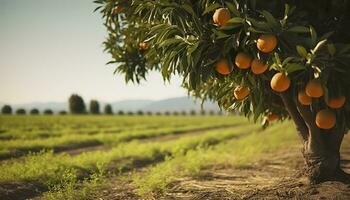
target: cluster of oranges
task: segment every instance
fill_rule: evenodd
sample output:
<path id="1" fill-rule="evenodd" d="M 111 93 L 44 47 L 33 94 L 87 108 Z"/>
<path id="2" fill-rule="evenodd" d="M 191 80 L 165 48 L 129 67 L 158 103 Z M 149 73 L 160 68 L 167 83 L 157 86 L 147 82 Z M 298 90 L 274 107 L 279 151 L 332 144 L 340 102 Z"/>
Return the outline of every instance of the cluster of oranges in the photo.
<path id="1" fill-rule="evenodd" d="M 312 98 L 319 98 L 323 96 L 324 92 L 321 81 L 318 79 L 313 79 L 308 82 L 304 90 L 298 92 L 298 100 L 301 105 L 307 106 L 312 104 Z M 330 129 L 334 127 L 336 123 L 336 117 L 333 111 L 329 109 L 323 109 L 316 113 L 316 121 L 315 119 L 316 124 L 319 128 L 326 129 Z M 342 95 L 338 96 L 340 97 L 331 98 L 326 102 L 327 106 L 332 109 L 339 109 L 344 106 L 345 102 L 345 97 Z"/>
<path id="2" fill-rule="evenodd" d="M 240 69 L 251 69 L 252 73 L 258 75 L 263 73 L 268 69 L 268 65 L 261 60 L 253 57 L 245 52 L 239 52 L 234 59 L 235 66 Z M 317 79 L 308 81 L 305 90 L 298 93 L 298 101 L 303 105 L 311 105 L 312 101 L 312 98 L 318 98 L 322 97 L 324 93 L 321 81 Z M 329 129 L 334 127 L 336 122 L 336 116 L 330 109 L 323 109 L 316 114 L 315 122 L 318 127 L 324 129 Z M 290 87 L 291 81 L 285 73 L 279 72 L 274 75 L 270 82 L 271 89 L 277 92 L 284 92 Z M 257 49 L 264 53 L 270 53 L 277 47 L 277 38 L 273 35 L 261 35 L 256 42 Z M 218 26 L 222 26 L 228 23 L 231 17 L 229 10 L 226 8 L 219 8 L 214 12 L 213 19 L 214 23 Z M 226 75 L 232 72 L 226 59 L 221 59 L 216 64 L 215 68 L 217 72 L 223 75 Z M 326 102 L 329 108 L 334 109 L 340 109 L 345 103 L 345 96 L 341 96 L 337 98 L 331 98 Z M 250 93 L 249 87 L 239 86 L 234 89 L 234 97 L 238 100 L 244 100 Z M 271 121 L 279 119 L 279 115 L 272 113 L 270 113 L 265 116 L 265 120 Z"/>
<path id="3" fill-rule="evenodd" d="M 233 61 L 236 67 L 240 69 L 250 69 L 253 74 L 258 75 L 262 74 L 268 69 L 268 65 L 263 61 L 248 54 L 244 52 L 239 52 L 235 57 Z M 277 39 L 274 35 L 266 34 L 259 37 L 256 44 L 258 50 L 264 53 L 270 53 L 276 48 L 277 44 Z M 280 73 L 275 75 L 271 81 L 272 88 L 278 90 L 282 92 L 288 88 L 290 84 L 290 80 L 284 74 Z M 228 23 L 231 17 L 229 10 L 226 8 L 219 8 L 214 12 L 213 19 L 214 23 L 218 26 L 222 26 Z M 216 63 L 215 68 L 217 72 L 223 75 L 231 74 L 232 70 L 229 66 L 228 59 L 221 59 Z M 244 100 L 250 93 L 250 89 L 245 86 L 237 86 L 234 90 L 234 97 L 238 100 Z M 270 113 L 266 116 L 266 120 L 271 121 L 279 119 L 278 115 Z"/>

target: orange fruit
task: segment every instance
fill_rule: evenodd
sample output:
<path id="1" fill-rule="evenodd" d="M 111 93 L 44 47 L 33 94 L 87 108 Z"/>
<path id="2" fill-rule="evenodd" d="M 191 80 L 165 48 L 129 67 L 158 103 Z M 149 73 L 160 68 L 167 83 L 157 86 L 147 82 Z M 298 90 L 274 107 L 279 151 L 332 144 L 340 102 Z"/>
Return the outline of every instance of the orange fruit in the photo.
<path id="1" fill-rule="evenodd" d="M 213 18 L 214 23 L 218 25 L 218 26 L 222 26 L 226 24 L 231 17 L 231 15 L 228 9 L 226 8 L 221 8 L 217 9 L 214 13 Z"/>
<path id="2" fill-rule="evenodd" d="M 118 5 L 114 8 L 113 12 L 115 15 L 116 13 L 116 15 L 121 13 L 123 9 L 123 7 Z"/>
<path id="3" fill-rule="evenodd" d="M 306 106 L 306 105 L 310 105 L 312 102 L 312 98 L 308 96 L 305 92 L 306 91 L 299 91 L 298 94 L 298 99 L 299 103 Z"/>
<path id="4" fill-rule="evenodd" d="M 249 88 L 247 87 L 241 86 L 237 86 L 234 91 L 234 97 L 238 100 L 242 100 L 248 96 L 250 92 Z"/>
<path id="5" fill-rule="evenodd" d="M 277 38 L 273 35 L 262 35 L 258 38 L 257 43 L 257 47 L 261 52 L 268 53 L 272 52 L 276 47 L 277 45 Z"/>
<path id="6" fill-rule="evenodd" d="M 149 48 L 149 44 L 145 42 L 141 42 L 140 44 L 139 42 L 139 46 L 140 50 L 147 50 Z"/>
<path id="7" fill-rule="evenodd" d="M 310 80 L 307 84 L 305 90 L 305 92 L 309 97 L 318 98 L 322 96 L 323 96 L 324 93 L 321 81 L 317 79 L 312 79 L 314 80 Z"/>
<path id="8" fill-rule="evenodd" d="M 243 69 L 248 69 L 251 65 L 252 61 L 252 57 L 248 54 L 244 53 L 240 52 L 242 53 L 238 53 L 235 58 L 235 63 L 238 68 Z"/>
<path id="9" fill-rule="evenodd" d="M 290 80 L 284 73 L 280 72 L 278 73 L 276 73 L 272 78 L 270 84 L 272 89 L 277 92 L 283 92 L 287 90 L 290 86 L 291 82 Z"/>
<path id="10" fill-rule="evenodd" d="M 280 118 L 279 115 L 271 113 L 269 113 L 266 117 L 267 120 L 270 121 L 274 121 L 279 119 Z"/>
<path id="11" fill-rule="evenodd" d="M 252 61 L 251 65 L 251 69 L 252 73 L 256 74 L 256 75 L 264 73 L 268 68 L 268 65 L 263 63 L 263 61 L 256 58 Z"/>
<path id="12" fill-rule="evenodd" d="M 215 68 L 217 72 L 223 75 L 227 75 L 227 74 L 231 73 L 232 70 L 230 68 L 227 60 L 226 59 L 222 59 L 220 60 L 219 60 L 216 64 Z"/>
<path id="13" fill-rule="evenodd" d="M 327 109 L 324 109 L 320 111 L 316 114 L 316 124 L 319 128 L 324 129 L 330 129 L 334 127 L 336 123 L 336 118 L 335 114 L 331 111 Z"/>
<path id="14" fill-rule="evenodd" d="M 345 97 L 343 96 L 341 96 L 337 98 L 332 98 L 328 100 L 327 104 L 330 108 L 337 109 L 341 108 L 345 103 Z"/>

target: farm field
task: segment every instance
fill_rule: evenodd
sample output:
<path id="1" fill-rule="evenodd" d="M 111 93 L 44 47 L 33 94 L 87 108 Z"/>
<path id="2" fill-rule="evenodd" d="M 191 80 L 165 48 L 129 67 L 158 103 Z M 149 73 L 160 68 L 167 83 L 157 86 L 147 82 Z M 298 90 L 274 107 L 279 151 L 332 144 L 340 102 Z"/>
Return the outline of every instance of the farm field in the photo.
<path id="1" fill-rule="evenodd" d="M 290 122 L 277 123 L 265 130 L 244 118 L 235 116 L 0 116 L 0 199 L 160 199 L 237 199 L 253 197 L 257 198 L 272 194 L 273 188 L 292 189 L 294 193 L 283 191 L 280 195 L 298 195 L 304 189 L 298 183 L 303 184 L 303 180 L 296 179 L 297 168 L 302 165 L 299 142 L 293 126 Z M 346 157 L 350 154 L 349 140 L 347 136 L 344 147 Z M 335 185 L 339 190 L 344 189 L 346 195 L 349 190 L 345 185 Z M 349 160 L 343 165 L 349 170 Z M 306 195 L 310 190 L 304 188 Z"/>

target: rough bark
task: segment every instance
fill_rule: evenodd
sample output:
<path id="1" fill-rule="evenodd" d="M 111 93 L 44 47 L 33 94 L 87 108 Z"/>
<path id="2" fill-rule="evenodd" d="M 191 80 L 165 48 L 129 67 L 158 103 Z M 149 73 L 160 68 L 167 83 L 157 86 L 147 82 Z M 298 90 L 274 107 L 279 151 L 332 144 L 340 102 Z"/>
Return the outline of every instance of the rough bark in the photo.
<path id="1" fill-rule="evenodd" d="M 312 112 L 309 106 L 300 105 L 288 92 L 280 94 L 280 96 L 290 116 L 294 122 L 299 135 L 303 140 L 304 146 L 302 152 L 305 160 L 306 168 L 305 173 L 309 178 L 311 184 L 318 183 L 329 180 L 334 180 L 349 181 L 349 176 L 341 170 L 340 163 L 340 148 L 346 128 L 341 124 L 337 124 L 337 126 L 330 131 L 322 130 L 317 127 L 315 123 L 315 112 Z"/>

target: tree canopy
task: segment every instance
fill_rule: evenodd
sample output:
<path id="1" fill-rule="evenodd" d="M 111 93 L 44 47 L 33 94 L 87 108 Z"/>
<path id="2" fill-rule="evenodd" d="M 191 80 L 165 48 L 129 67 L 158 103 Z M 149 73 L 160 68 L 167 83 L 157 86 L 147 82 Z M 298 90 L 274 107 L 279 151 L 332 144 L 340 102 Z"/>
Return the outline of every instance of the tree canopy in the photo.
<path id="1" fill-rule="evenodd" d="M 324 90 L 323 100 L 313 101 L 312 106 L 316 108 L 324 107 L 329 98 L 341 96 L 350 97 L 350 91 L 346 88 L 350 86 L 350 50 L 348 28 L 350 24 L 350 3 L 346 0 L 325 1 L 275 0 L 268 1 L 250 0 L 219 1 L 207 0 L 136 0 L 130 1 L 124 0 L 96 0 L 103 15 L 108 32 L 108 38 L 104 43 L 106 51 L 113 55 L 110 64 L 117 64 L 115 72 L 124 74 L 126 81 L 139 82 L 144 79 L 149 71 L 156 70 L 161 72 L 165 80 L 169 80 L 173 74 L 178 74 L 183 77 L 183 86 L 187 88 L 191 94 L 202 99 L 209 99 L 217 101 L 220 106 L 229 110 L 237 110 L 247 116 L 253 116 L 255 121 L 271 113 L 278 115 L 281 120 L 289 117 L 277 93 L 269 87 L 272 76 L 278 72 L 285 74 L 291 81 L 291 90 L 295 95 L 306 86 L 308 80 L 319 79 Z M 235 59 L 241 52 L 268 65 L 267 72 L 257 75 L 250 70 L 238 68 Z M 275 36 L 277 45 L 271 52 L 264 52 L 256 47 L 259 39 L 262 35 Z M 214 12 L 220 8 L 227 8 L 230 17 L 226 24 L 220 25 L 213 20 Z M 237 86 L 249 88 L 249 97 L 242 99 L 234 98 L 233 91 Z M 224 74 L 215 68 L 222 59 L 228 63 L 230 73 Z M 349 123 L 348 112 L 337 112 L 339 118 L 346 118 Z M 346 109 L 350 110 L 347 104 Z"/>
<path id="2" fill-rule="evenodd" d="M 69 104 L 69 109 L 72 114 L 82 114 L 86 113 L 86 107 L 84 101 L 82 97 L 76 94 L 72 94 L 69 98 L 68 102 Z"/>

